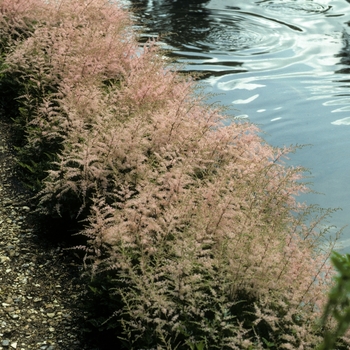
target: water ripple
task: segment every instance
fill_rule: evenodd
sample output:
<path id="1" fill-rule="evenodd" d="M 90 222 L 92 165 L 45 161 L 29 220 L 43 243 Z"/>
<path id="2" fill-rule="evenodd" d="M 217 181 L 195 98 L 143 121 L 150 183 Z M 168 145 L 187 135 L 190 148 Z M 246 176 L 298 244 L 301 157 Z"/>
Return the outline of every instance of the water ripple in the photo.
<path id="1" fill-rule="evenodd" d="M 210 24 L 203 32 L 201 37 L 195 36 L 198 40 L 188 40 L 184 46 L 188 49 L 195 49 L 202 52 L 219 53 L 225 52 L 229 55 L 231 51 L 240 56 L 248 56 L 279 51 L 287 47 L 293 46 L 293 34 L 290 32 L 302 32 L 301 28 L 276 20 L 252 13 L 232 10 L 223 12 L 224 11 L 212 10 L 208 20 Z"/>
<path id="2" fill-rule="evenodd" d="M 257 4 L 273 12 L 283 13 L 283 15 L 312 15 L 317 14 L 324 13 L 331 9 L 331 6 L 323 5 L 319 3 L 312 1 L 288 1 L 282 0 L 284 1 L 263 1 Z"/>
<path id="3" fill-rule="evenodd" d="M 209 57 L 230 56 L 249 57 L 262 54 L 278 52 L 294 46 L 296 35 L 305 31 L 299 23 L 282 20 L 273 14 L 252 12 L 236 7 L 224 8 L 201 8 L 189 6 L 186 10 L 173 7 L 168 16 L 164 16 L 164 7 L 156 7 L 145 10 L 140 16 L 141 22 L 152 27 L 152 31 L 163 34 L 164 43 L 170 44 L 172 50 L 180 51 L 182 55 L 191 56 L 195 52 L 200 52 L 202 56 Z"/>

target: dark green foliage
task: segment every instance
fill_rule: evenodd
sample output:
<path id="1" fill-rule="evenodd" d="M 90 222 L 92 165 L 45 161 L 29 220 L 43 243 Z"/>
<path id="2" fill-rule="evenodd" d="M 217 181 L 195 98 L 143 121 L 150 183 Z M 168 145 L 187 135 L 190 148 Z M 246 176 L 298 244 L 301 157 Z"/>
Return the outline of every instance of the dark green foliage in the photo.
<path id="1" fill-rule="evenodd" d="M 343 255 L 334 251 L 331 257 L 331 260 L 338 274 L 335 278 L 335 284 L 329 293 L 327 302 L 321 321 L 322 326 L 325 328 L 324 339 L 323 343 L 318 348 L 319 350 L 340 349 L 345 349 L 349 348 L 345 344 L 341 345 L 341 339 L 350 327 L 350 254 L 345 254 Z M 331 318 L 335 321 L 330 330 L 329 328 L 329 321 Z"/>

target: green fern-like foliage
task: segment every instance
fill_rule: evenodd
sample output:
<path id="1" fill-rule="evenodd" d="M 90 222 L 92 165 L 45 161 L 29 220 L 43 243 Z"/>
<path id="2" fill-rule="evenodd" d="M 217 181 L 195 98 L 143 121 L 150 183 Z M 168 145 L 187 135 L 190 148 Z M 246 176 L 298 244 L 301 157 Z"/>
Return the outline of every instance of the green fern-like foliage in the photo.
<path id="1" fill-rule="evenodd" d="M 346 254 L 342 255 L 336 252 L 332 252 L 331 260 L 337 272 L 337 276 L 334 278 L 336 283 L 330 291 L 328 295 L 328 300 L 323 312 L 321 320 L 321 324 L 325 331 L 324 335 L 324 339 L 321 345 L 317 349 L 321 350 L 332 349 L 347 349 L 347 340 L 349 336 L 350 320 L 350 298 L 349 300 L 350 292 L 350 255 Z"/>

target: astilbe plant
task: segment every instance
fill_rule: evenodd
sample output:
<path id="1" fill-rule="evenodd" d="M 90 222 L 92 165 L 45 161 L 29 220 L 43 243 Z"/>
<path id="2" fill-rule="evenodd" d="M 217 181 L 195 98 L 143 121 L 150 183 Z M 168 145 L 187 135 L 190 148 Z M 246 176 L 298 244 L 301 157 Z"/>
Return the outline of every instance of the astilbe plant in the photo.
<path id="1" fill-rule="evenodd" d="M 326 262 L 330 249 L 321 250 L 322 233 L 316 228 L 323 215 L 312 224 L 306 225 L 310 208 L 296 203 L 295 196 L 307 190 L 301 181 L 302 168 L 287 167 L 282 161 L 291 149 L 274 149 L 258 136 L 258 129 L 251 124 L 234 120 L 228 125 L 220 110 L 205 104 L 202 97 L 195 94 L 195 88 L 190 77 L 182 76 L 166 66 L 155 43 L 149 42 L 141 51 L 131 30 L 128 15 L 115 4 L 104 0 L 30 2 L 19 0 L 15 3 L 23 9 L 13 16 L 19 26 L 29 18 L 32 25 L 27 35 L 12 41 L 2 67 L 3 76 L 16 81 L 19 93 L 20 107 L 16 122 L 23 130 L 22 157 L 34 162 L 41 183 L 37 197 L 39 211 L 49 215 L 65 215 L 85 221 L 85 229 L 79 233 L 87 237 L 84 261 L 97 293 L 105 287 L 112 317 L 103 323 L 115 326 L 125 348 L 191 349 L 197 346 L 208 349 L 309 349 L 320 343 L 321 329 L 317 321 L 324 305 L 332 271 Z M 1 1 L 2 23 L 11 23 L 6 15 L 9 2 Z M 11 30 L 7 30 L 8 39 L 13 37 Z"/>
<path id="2" fill-rule="evenodd" d="M 17 1 L 7 0 L 2 0 L 0 3 L 0 11 L 1 15 L 0 20 L 1 25 L 0 34 L 1 51 L 6 52 L 18 41 L 28 38 L 32 32 L 34 26 L 44 9 L 44 3 L 40 0 Z"/>
<path id="3" fill-rule="evenodd" d="M 2 0 L 0 3 L 0 26 L 1 76 L 1 87 L 2 91 L 0 99 L 2 113 L 10 118 L 15 117 L 18 110 L 18 104 L 15 103 L 14 99 L 21 95 L 20 89 L 13 76 L 9 77 L 3 72 L 5 56 L 13 50 L 16 44 L 28 38 L 33 33 L 35 25 L 44 7 L 41 0 L 16 1 L 8 0 Z"/>
<path id="4" fill-rule="evenodd" d="M 126 25 L 129 21 L 127 14 L 105 1 L 94 1 L 88 4 L 81 1 L 61 1 L 63 2 L 42 3 L 41 7 L 46 7 L 45 17 L 40 17 L 44 11 L 37 11 L 35 21 L 31 29 L 31 36 L 15 41 L 3 64 L 2 73 L 5 81 L 12 85 L 14 81 L 18 93 L 19 113 L 14 118 L 17 126 L 17 138 L 21 139 L 22 148 L 19 154 L 21 163 L 31 160 L 38 170 L 32 175 L 42 180 L 45 171 L 50 167 L 49 163 L 61 149 L 61 145 L 69 131 L 69 127 L 74 127 L 74 123 L 89 122 L 84 120 L 85 109 L 91 108 L 91 104 L 84 106 L 95 85 L 102 86 L 111 80 L 116 82 L 123 78 L 124 73 L 130 70 L 128 56 L 133 56 L 137 47 L 128 41 L 129 30 Z M 60 102 L 65 97 L 74 96 L 76 104 L 73 111 L 66 109 L 70 107 Z M 80 105 L 80 112 L 76 113 L 76 105 Z M 22 1 L 22 8 L 26 8 L 26 2 Z M 36 8 L 40 4 L 32 4 Z M 18 24 L 22 23 L 16 17 Z M 119 40 L 123 36 L 126 40 Z M 90 25 L 93 21 L 96 25 Z M 24 164 L 28 168 L 28 163 Z"/>

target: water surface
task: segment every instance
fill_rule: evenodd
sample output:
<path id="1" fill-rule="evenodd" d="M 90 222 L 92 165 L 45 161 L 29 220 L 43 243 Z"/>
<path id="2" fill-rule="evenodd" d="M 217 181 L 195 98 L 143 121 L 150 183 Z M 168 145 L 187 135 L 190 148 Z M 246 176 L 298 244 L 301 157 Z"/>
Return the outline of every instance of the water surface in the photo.
<path id="1" fill-rule="evenodd" d="M 267 133 L 264 137 L 269 143 L 278 146 L 294 144 L 312 144 L 293 154 L 290 163 L 304 166 L 310 169 L 313 176 L 314 190 L 324 194 L 302 196 L 301 200 L 327 207 L 339 207 L 343 209 L 332 216 L 331 223 L 339 227 L 350 224 L 350 27 L 350 1 L 342 0 L 263 0 L 259 1 L 243 0 L 179 1 L 155 0 L 129 2 L 138 8 L 135 13 L 145 31 L 144 37 L 155 37 L 161 34 L 161 41 L 178 61 L 184 63 L 186 70 L 201 72 L 210 92 L 219 93 L 214 99 L 231 108 L 231 113 L 242 118 L 247 118 Z M 345 252 L 350 252 L 350 228 L 346 228 L 342 241 Z"/>

